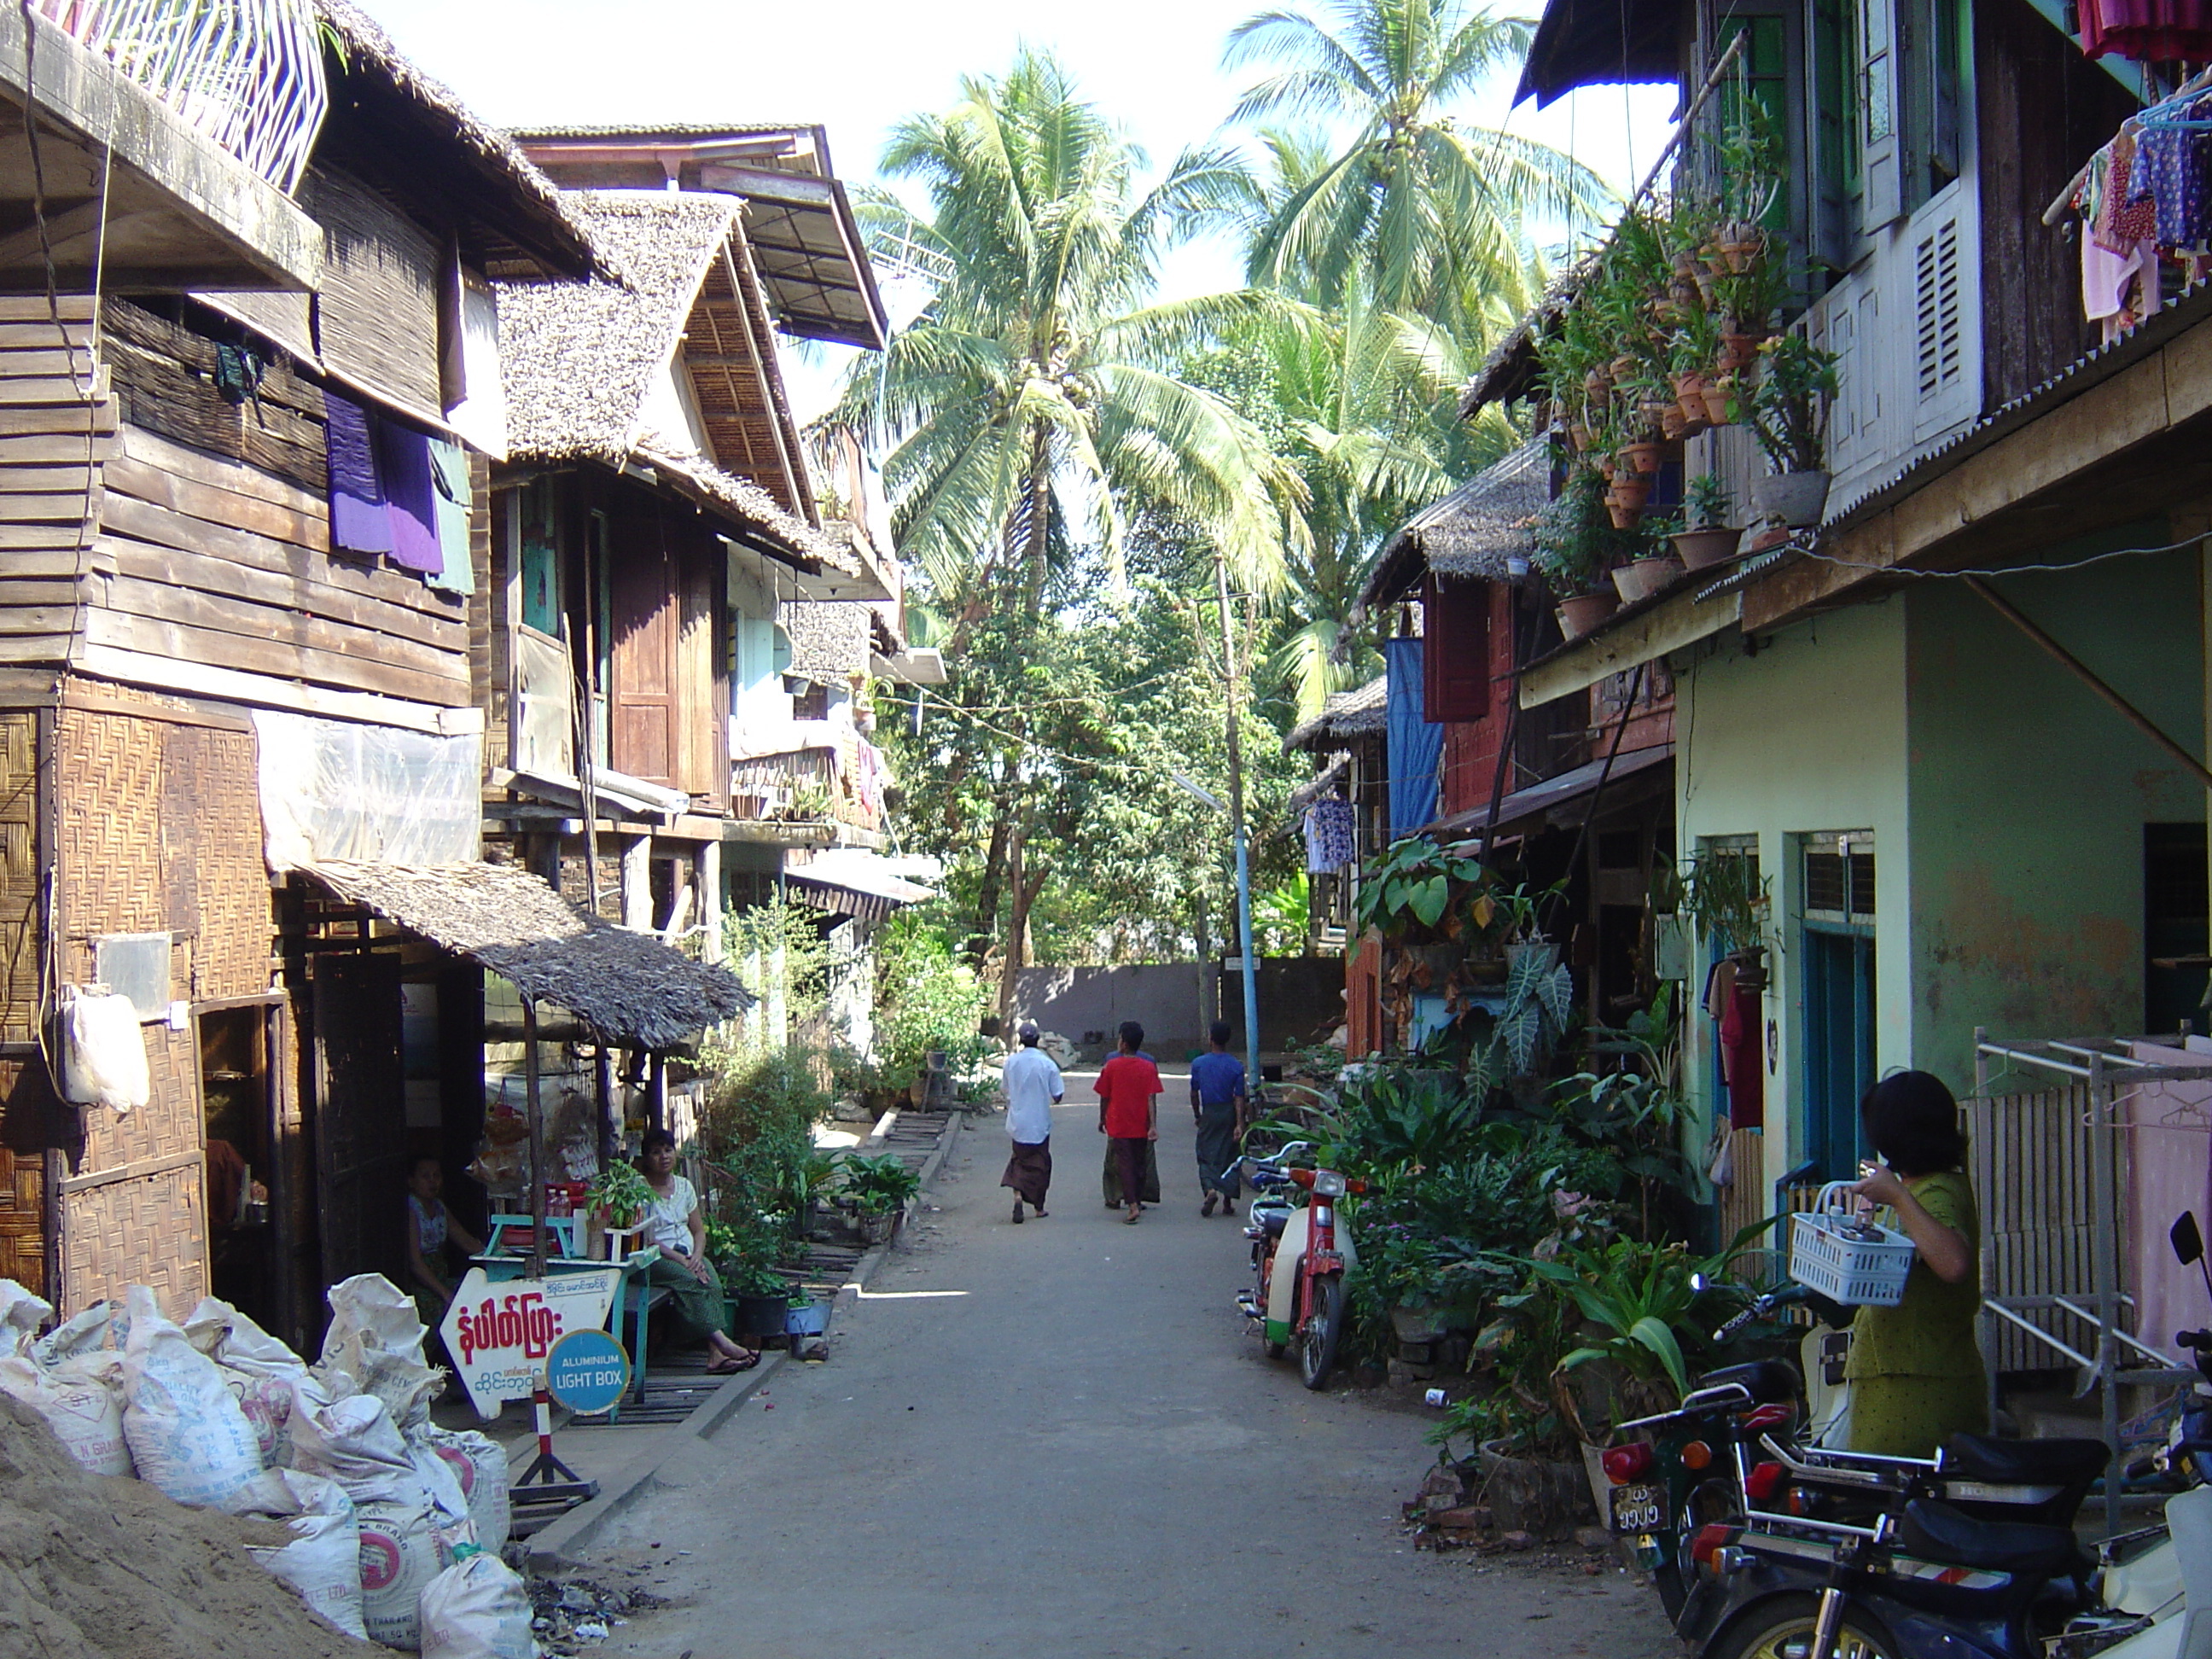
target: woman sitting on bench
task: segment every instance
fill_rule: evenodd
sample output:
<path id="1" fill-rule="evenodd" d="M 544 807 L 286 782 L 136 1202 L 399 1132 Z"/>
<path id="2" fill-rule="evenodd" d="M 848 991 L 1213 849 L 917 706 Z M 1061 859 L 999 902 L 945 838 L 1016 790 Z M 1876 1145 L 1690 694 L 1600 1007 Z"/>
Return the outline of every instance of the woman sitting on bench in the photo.
<path id="1" fill-rule="evenodd" d="M 724 1332 L 725 1297 L 718 1273 L 705 1253 L 703 1216 L 696 1190 L 687 1178 L 675 1172 L 676 1142 L 665 1129 L 648 1129 L 641 1139 L 638 1166 L 655 1196 L 641 1220 L 641 1243 L 662 1251 L 646 1273 L 647 1286 L 666 1288 L 676 1340 L 685 1345 L 706 1344 L 714 1357 L 707 1369 L 709 1375 L 729 1375 L 757 1365 L 761 1354 L 740 1346 Z"/>

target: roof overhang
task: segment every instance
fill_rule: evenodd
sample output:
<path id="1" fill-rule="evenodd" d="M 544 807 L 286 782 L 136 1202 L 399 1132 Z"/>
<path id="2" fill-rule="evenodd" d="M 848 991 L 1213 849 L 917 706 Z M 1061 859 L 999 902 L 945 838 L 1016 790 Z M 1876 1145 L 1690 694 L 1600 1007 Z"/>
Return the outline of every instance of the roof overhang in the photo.
<path id="1" fill-rule="evenodd" d="M 1680 42 L 1683 9 L 1677 0 L 1550 0 L 1540 19 L 1513 100 L 1516 104 L 1534 95 L 1540 108 L 1577 88 L 1593 85 L 1677 82 L 1680 78 Z"/>
<path id="2" fill-rule="evenodd" d="M 320 277 L 325 239 L 320 227 L 283 191 L 190 125 L 149 92 L 52 23 L 39 20 L 33 55 L 22 8 L 0 6 L 0 288 L 46 289 L 46 250 L 50 248 L 64 291 L 88 289 L 96 255 L 106 288 L 312 290 Z M 27 103 L 39 112 L 39 166 L 44 175 L 45 249 L 33 214 L 33 174 L 22 114 Z"/>
<path id="3" fill-rule="evenodd" d="M 913 647 L 889 656 L 876 651 L 871 653 L 871 672 L 877 678 L 911 685 L 941 685 L 948 683 L 950 677 L 941 652 L 935 647 Z"/>
<path id="4" fill-rule="evenodd" d="M 927 872 L 924 861 L 885 858 L 871 851 L 854 848 L 828 848 L 817 852 L 805 863 L 786 863 L 782 878 L 805 903 L 833 914 L 865 920 L 885 920 L 897 908 L 938 896 L 936 890 L 909 878 L 912 874 Z"/>
<path id="5" fill-rule="evenodd" d="M 342 899 L 510 981 L 526 999 L 563 1007 L 608 1042 L 658 1050 L 673 1046 L 755 1006 L 757 1000 L 727 969 L 688 958 L 653 935 L 617 927 L 573 907 L 541 878 L 515 866 L 478 863 L 412 866 L 334 861 L 320 862 L 304 872 Z"/>
<path id="6" fill-rule="evenodd" d="M 1596 793 L 1601 787 L 1609 790 L 1671 761 L 1674 747 L 1665 744 L 1596 760 L 1504 796 L 1495 817 L 1496 829 L 1514 829 Z M 1488 804 L 1439 819 L 1423 832 L 1444 839 L 1475 833 L 1493 826 Z"/>

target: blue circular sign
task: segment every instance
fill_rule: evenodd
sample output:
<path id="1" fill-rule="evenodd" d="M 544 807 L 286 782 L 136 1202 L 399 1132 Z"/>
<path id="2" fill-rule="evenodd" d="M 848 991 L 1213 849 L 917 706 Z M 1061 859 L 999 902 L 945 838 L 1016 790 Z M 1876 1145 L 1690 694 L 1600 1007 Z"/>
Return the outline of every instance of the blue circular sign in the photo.
<path id="1" fill-rule="evenodd" d="M 606 1412 L 620 1402 L 629 1379 L 629 1360 L 619 1343 L 604 1329 L 573 1331 L 552 1344 L 546 1359 L 546 1387 L 553 1399 L 580 1416 Z"/>

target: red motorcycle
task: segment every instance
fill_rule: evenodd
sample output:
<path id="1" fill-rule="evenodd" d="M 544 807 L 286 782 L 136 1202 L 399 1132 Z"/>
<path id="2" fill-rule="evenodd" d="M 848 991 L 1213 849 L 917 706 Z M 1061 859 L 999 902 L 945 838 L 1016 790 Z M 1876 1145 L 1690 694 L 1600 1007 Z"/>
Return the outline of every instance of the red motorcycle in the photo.
<path id="1" fill-rule="evenodd" d="M 1245 1237 L 1252 1242 L 1253 1285 L 1237 1296 L 1238 1307 L 1260 1328 L 1266 1353 L 1279 1359 L 1293 1340 L 1298 1345 L 1302 1381 L 1310 1390 L 1323 1388 L 1335 1363 L 1346 1314 L 1344 1274 L 1358 1260 L 1349 1232 L 1340 1238 L 1336 1224 L 1336 1202 L 1348 1194 L 1364 1193 L 1365 1184 L 1328 1170 L 1291 1166 L 1291 1158 L 1310 1148 L 1306 1142 L 1293 1142 L 1267 1158 L 1247 1155 L 1240 1162 L 1257 1194 L 1249 1206 Z"/>

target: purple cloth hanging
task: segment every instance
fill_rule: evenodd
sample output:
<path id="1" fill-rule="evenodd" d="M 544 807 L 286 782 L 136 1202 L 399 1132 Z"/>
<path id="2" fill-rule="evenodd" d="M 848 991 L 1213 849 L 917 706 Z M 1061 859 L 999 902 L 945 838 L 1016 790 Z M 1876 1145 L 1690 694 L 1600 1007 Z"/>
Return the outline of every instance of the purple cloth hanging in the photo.
<path id="1" fill-rule="evenodd" d="M 362 406 L 325 387 L 326 432 L 331 538 L 333 548 L 363 554 L 390 553 L 393 547 L 392 523 L 379 465 L 371 416 Z"/>
<path id="2" fill-rule="evenodd" d="M 425 574 L 441 574 L 446 562 L 436 529 L 436 498 L 428 436 L 380 418 L 375 424 L 376 449 L 383 477 L 389 514 L 391 557 L 395 564 Z"/>

